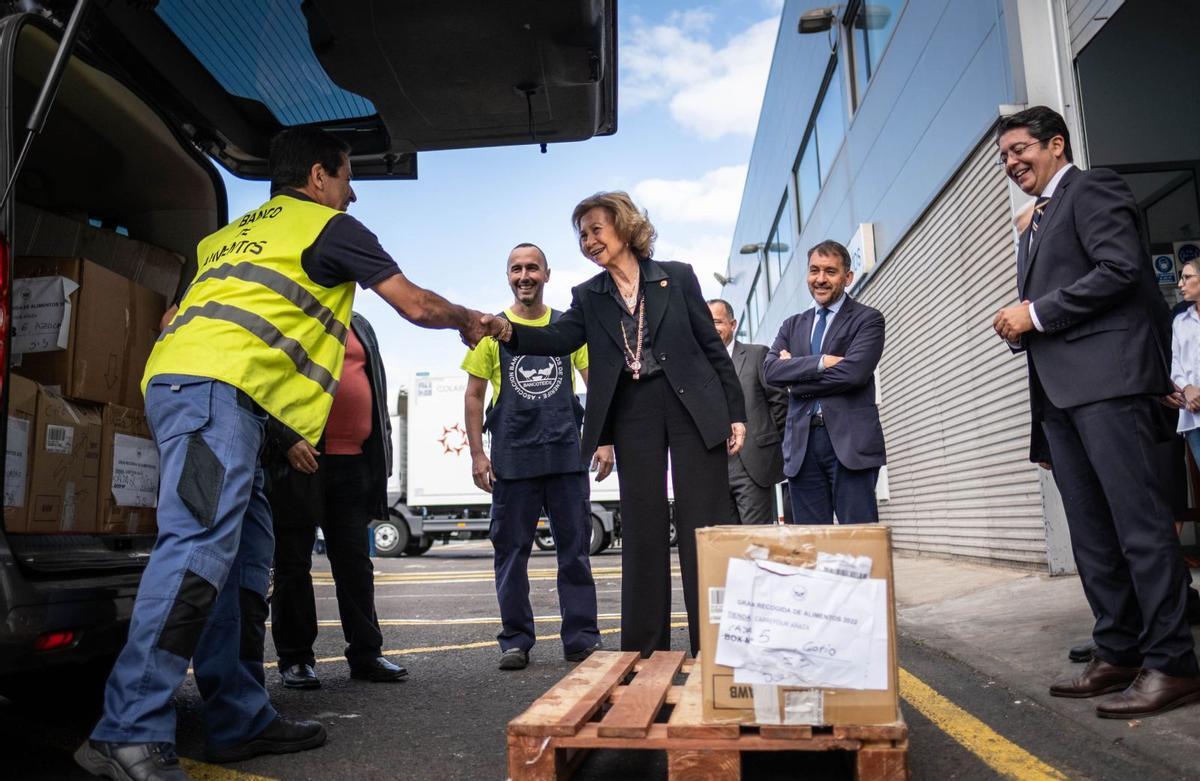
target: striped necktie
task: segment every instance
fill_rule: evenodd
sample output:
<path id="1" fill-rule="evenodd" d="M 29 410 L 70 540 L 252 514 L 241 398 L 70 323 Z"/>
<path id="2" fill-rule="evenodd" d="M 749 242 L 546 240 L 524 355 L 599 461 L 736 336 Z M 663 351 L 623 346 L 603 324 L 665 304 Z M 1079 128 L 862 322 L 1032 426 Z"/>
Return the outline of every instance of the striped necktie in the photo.
<path id="1" fill-rule="evenodd" d="M 1031 220 L 1031 235 L 1037 232 L 1040 221 L 1045 211 L 1050 200 L 1050 197 L 1039 197 L 1036 201 Z"/>

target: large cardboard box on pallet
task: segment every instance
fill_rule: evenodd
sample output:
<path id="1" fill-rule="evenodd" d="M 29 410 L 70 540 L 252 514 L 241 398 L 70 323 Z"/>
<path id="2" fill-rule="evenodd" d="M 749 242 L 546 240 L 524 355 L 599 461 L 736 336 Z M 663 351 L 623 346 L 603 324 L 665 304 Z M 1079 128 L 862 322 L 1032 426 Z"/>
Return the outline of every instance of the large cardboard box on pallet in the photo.
<path id="1" fill-rule="evenodd" d="M 23 532 L 26 526 L 31 502 L 30 487 L 31 465 L 38 393 L 38 384 L 18 375 L 10 373 L 8 383 L 8 411 L 4 490 L 4 529 L 9 532 Z"/>
<path id="2" fill-rule="evenodd" d="M 96 514 L 102 428 L 101 406 L 68 400 L 43 388 L 39 388 L 32 465 L 31 491 L 32 501 L 25 531 L 32 533 L 76 532 L 93 534 L 96 530 Z"/>
<path id="3" fill-rule="evenodd" d="M 139 384 L 166 303 L 163 297 L 104 267 L 83 258 L 34 258 L 23 258 L 16 263 L 13 290 L 13 352 L 21 354 L 20 370 L 24 375 L 69 397 L 100 403 L 115 403 L 134 408 L 143 407 Z"/>
<path id="4" fill-rule="evenodd" d="M 97 531 L 106 534 L 151 534 L 156 532 L 156 508 L 159 471 L 158 452 L 149 429 L 144 412 L 110 404 L 103 407 L 97 518 Z"/>
<path id="5" fill-rule="evenodd" d="M 758 724 L 775 723 L 837 725 L 873 725 L 894 723 L 898 717 L 897 673 L 893 582 L 890 529 L 875 525 L 822 526 L 718 526 L 697 530 L 697 544 L 703 687 L 703 717 L 705 722 Z M 886 581 L 886 663 L 885 688 L 865 689 L 786 686 L 740 683 L 736 681 L 733 668 L 716 664 L 727 574 L 731 559 L 756 558 L 808 568 L 839 554 L 847 557 L 869 557 L 869 578 Z M 764 714 L 774 714 L 776 719 L 759 718 Z M 820 606 L 810 609 L 820 614 Z"/>

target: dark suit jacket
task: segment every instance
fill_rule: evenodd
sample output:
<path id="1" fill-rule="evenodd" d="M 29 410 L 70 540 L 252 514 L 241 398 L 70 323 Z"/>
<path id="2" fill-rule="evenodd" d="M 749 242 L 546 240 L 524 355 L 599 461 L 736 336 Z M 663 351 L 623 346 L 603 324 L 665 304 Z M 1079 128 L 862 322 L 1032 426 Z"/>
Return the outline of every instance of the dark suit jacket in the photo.
<path id="1" fill-rule="evenodd" d="M 1028 359 L 1033 420 L 1040 422 L 1045 399 L 1060 409 L 1132 395 L 1164 395 L 1173 389 L 1169 377 L 1171 327 L 1169 310 L 1160 293 L 1140 234 L 1136 204 L 1123 178 L 1108 169 L 1072 170 L 1065 172 L 1048 204 L 1030 245 L 1030 228 L 1021 235 L 1018 250 L 1018 290 L 1021 300 L 1031 300 L 1044 332 L 1030 331 L 1020 341 Z M 1033 452 L 1039 450 L 1035 437 Z"/>
<path id="2" fill-rule="evenodd" d="M 783 481 L 783 459 L 781 441 L 786 422 L 788 402 L 786 392 L 766 382 L 764 375 L 764 363 L 768 350 L 767 346 L 734 341 L 731 355 L 746 403 L 747 421 L 747 433 L 745 443 L 739 454 L 748 474 L 759 486 L 768 487 Z"/>
<path id="3" fill-rule="evenodd" d="M 690 413 L 708 449 L 717 446 L 730 436 L 731 422 L 746 421 L 744 402 L 733 364 L 713 325 L 712 317 L 691 266 L 686 263 L 640 259 L 641 277 L 644 283 L 647 321 L 655 354 L 668 382 Z M 515 324 L 508 348 L 516 354 L 567 355 L 587 343 L 589 354 L 589 377 L 582 441 L 584 457 L 589 458 L 598 445 L 612 444 L 609 410 L 624 364 L 619 305 L 605 289 L 606 271 L 573 288 L 571 307 L 555 322 L 541 328 Z"/>
<path id="4" fill-rule="evenodd" d="M 885 328 L 883 315 L 877 310 L 847 297 L 825 334 L 822 350 L 824 354 L 843 356 L 844 360 L 829 369 L 818 371 L 819 355 L 812 355 L 810 347 L 815 308 L 784 320 L 765 362 L 764 371 L 767 382 L 787 388 L 790 395 L 788 416 L 783 445 L 785 474 L 793 478 L 799 471 L 805 457 L 811 420 L 809 410 L 814 399 L 820 400 L 824 420 L 838 461 L 848 469 L 864 469 L 882 466 L 886 461 L 884 440 L 877 407 L 874 373 L 883 352 Z M 779 358 L 780 350 L 787 350 L 793 357 L 787 360 Z"/>

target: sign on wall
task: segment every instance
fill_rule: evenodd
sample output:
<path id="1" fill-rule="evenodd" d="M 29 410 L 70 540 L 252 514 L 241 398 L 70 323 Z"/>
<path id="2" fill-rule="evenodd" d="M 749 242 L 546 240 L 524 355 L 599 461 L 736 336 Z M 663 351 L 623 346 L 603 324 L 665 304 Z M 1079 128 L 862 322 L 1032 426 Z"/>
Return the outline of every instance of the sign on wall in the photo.
<path id="1" fill-rule="evenodd" d="M 855 292 L 870 275 L 874 268 L 876 260 L 873 227 L 873 223 L 861 223 L 854 235 L 846 245 L 851 259 L 851 270 L 854 275 L 853 283 L 850 287 L 850 292 Z"/>
<path id="2" fill-rule="evenodd" d="M 1158 285 L 1167 285 L 1176 284 L 1178 280 L 1175 263 L 1176 263 L 1176 255 L 1163 253 L 1152 255 L 1152 263 L 1156 276 Z"/>

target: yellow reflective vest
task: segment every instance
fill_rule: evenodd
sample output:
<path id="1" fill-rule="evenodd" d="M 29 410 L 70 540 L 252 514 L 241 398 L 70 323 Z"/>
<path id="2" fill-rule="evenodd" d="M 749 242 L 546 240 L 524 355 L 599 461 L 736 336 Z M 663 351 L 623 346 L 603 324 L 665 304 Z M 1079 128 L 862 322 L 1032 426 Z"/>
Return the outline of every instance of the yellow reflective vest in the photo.
<path id="1" fill-rule="evenodd" d="M 300 264 L 303 252 L 312 246 L 330 219 L 342 212 L 319 204 L 286 195 L 279 195 L 202 240 L 198 246 L 198 269 L 174 317 L 153 347 L 142 381 L 143 394 L 153 376 L 175 374 L 209 377 L 240 388 L 267 412 L 315 446 L 324 429 L 341 374 L 354 294 L 353 281 L 326 288 L 311 279 Z"/>

